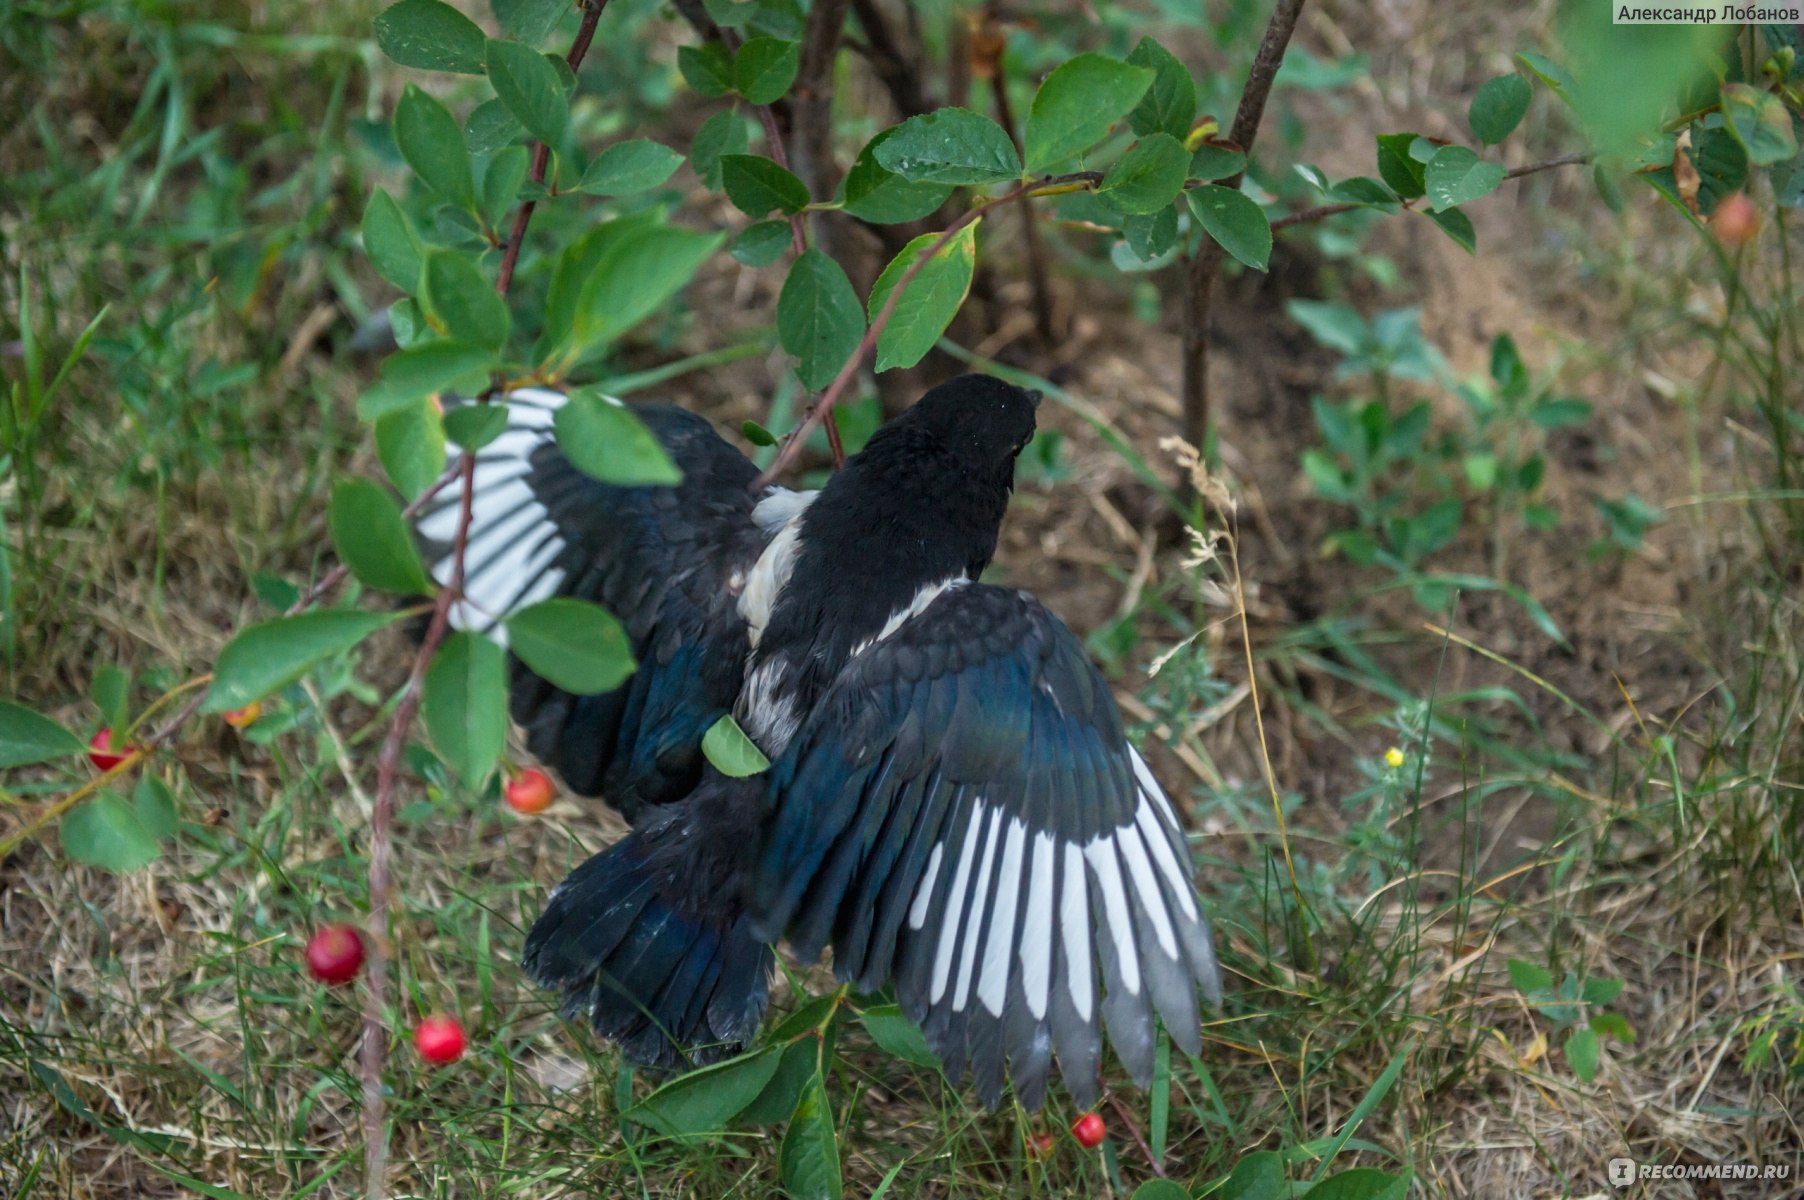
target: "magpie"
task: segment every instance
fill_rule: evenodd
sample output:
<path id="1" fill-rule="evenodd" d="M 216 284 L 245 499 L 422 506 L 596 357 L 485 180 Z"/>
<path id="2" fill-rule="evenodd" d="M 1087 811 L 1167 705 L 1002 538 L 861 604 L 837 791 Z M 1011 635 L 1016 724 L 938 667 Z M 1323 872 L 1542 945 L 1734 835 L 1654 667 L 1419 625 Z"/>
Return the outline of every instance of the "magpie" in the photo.
<path id="1" fill-rule="evenodd" d="M 1009 1082 L 1026 1109 L 1039 1107 L 1054 1055 L 1070 1094 L 1084 1107 L 1096 1099 L 1102 1035 L 1142 1087 L 1152 1076 L 1158 1018 L 1183 1050 L 1200 1052 L 1199 991 L 1219 1002 L 1219 970 L 1185 838 L 1171 803 L 1126 735 L 1108 686 L 1068 628 L 1029 594 L 978 582 L 995 552 L 1019 453 L 1033 436 L 1038 395 L 974 374 L 937 386 L 881 429 L 819 491 L 754 490 L 757 468 L 698 415 L 667 405 L 632 406 L 682 474 L 676 486 L 609 486 L 575 469 L 553 440 L 562 393 L 527 387 L 509 393 L 506 432 L 476 453 L 463 593 L 450 610 L 453 624 L 503 641 L 507 614 L 550 596 L 579 596 L 612 610 L 628 631 L 639 667 L 615 692 L 571 696 L 512 661 L 510 706 L 532 752 L 557 769 L 570 789 L 611 802 L 634 828 L 557 885 L 525 941 L 524 970 L 636 1063 L 663 1070 L 718 1060 L 749 1044 L 765 1011 L 776 941 L 808 964 L 830 947 L 836 976 L 862 994 L 890 988 L 956 1085 L 969 1073 L 983 1102 L 994 1107 Z M 706 729 L 730 713 L 772 762 L 766 772 L 737 779 L 715 770 L 699 748 Z M 462 494 L 451 485 L 417 519 L 435 577 L 445 583 Z"/>

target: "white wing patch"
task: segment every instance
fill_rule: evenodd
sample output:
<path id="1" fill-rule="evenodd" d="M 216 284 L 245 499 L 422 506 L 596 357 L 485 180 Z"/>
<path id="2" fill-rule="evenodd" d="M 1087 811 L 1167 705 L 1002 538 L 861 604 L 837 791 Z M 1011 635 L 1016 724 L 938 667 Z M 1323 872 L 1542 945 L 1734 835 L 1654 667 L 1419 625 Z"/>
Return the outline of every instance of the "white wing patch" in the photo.
<path id="1" fill-rule="evenodd" d="M 554 414 L 567 400 L 563 393 L 526 387 L 510 393 L 504 402 L 508 412 L 506 431 L 478 451 L 466 547 L 463 597 L 451 607 L 449 617 L 454 628 L 482 633 L 505 646 L 506 630 L 500 623 L 508 614 L 556 594 L 565 573 L 550 567 L 566 543 L 527 481 L 534 452 L 553 439 Z M 428 566 L 440 585 L 450 584 L 454 566 L 449 551 L 457 529 L 463 497 L 462 476 L 455 476 L 415 520 L 420 535 L 445 547 L 445 553 Z"/>
<path id="2" fill-rule="evenodd" d="M 876 635 L 857 644 L 847 658 L 855 658 L 870 647 L 889 638 L 909 620 L 921 614 L 946 591 L 966 585 L 970 577 L 961 574 L 928 584 L 919 589 L 909 604 L 892 613 Z"/>
<path id="3" fill-rule="evenodd" d="M 1016 993 L 1036 1022 L 1046 1019 L 1054 986 L 1066 987 L 1072 1012 L 1089 1023 L 1097 997 L 1095 953 L 1108 946 L 1117 960 L 1112 976 L 1129 995 L 1139 995 L 1147 986 L 1146 973 L 1160 956 L 1189 976 L 1184 950 L 1201 915 L 1179 853 L 1176 816 L 1139 754 L 1130 750 L 1138 786 L 1133 818 L 1086 841 L 1061 838 L 980 799 L 972 805 L 936 931 L 929 1000 L 935 1006 L 948 999 L 953 1012 L 965 1012 L 972 993 L 991 1016 L 1000 1018 L 1007 1007 L 1012 979 L 1019 979 Z M 920 932 L 927 926 L 953 830 L 948 829 L 932 849 L 908 909 L 908 928 Z M 1063 951 L 1064 979 L 1052 979 L 1054 946 Z"/>

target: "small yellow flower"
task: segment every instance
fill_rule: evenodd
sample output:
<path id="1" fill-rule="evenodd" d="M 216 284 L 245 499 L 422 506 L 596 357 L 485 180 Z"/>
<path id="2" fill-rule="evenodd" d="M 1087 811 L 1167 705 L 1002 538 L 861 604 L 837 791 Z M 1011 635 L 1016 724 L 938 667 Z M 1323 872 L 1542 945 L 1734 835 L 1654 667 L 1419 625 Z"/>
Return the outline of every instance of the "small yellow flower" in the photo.
<path id="1" fill-rule="evenodd" d="M 1397 747 L 1391 747 L 1385 752 L 1384 759 L 1387 766 L 1393 769 L 1402 767 L 1405 761 L 1405 754 Z"/>

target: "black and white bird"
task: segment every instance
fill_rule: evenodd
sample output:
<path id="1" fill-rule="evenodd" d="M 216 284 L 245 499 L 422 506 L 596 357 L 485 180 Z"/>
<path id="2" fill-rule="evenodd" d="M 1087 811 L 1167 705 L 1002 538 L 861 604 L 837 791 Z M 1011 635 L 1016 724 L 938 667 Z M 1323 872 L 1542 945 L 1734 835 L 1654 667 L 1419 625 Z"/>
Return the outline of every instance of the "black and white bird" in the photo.
<path id="1" fill-rule="evenodd" d="M 1158 1017 L 1182 1049 L 1200 1051 L 1198 989 L 1218 1001 L 1219 973 L 1184 834 L 1171 804 L 1125 734 L 1109 688 L 1068 628 L 1028 594 L 977 582 L 994 555 L 1020 452 L 1034 434 L 1036 396 L 990 377 L 966 376 L 937 387 L 874 435 L 819 492 L 752 491 L 757 469 L 698 416 L 670 406 L 633 407 L 683 473 L 677 486 L 607 486 L 573 468 L 552 438 L 560 393 L 523 388 L 510 394 L 507 432 L 478 453 L 463 599 L 452 608 L 455 625 L 501 637 L 506 614 L 555 594 L 581 597 L 609 607 L 629 630 L 639 667 L 614 693 L 567 695 L 514 662 L 511 705 L 532 749 L 577 792 L 606 798 L 635 828 L 556 887 L 526 942 L 524 969 L 638 1063 L 667 1068 L 713 1060 L 742 1048 L 757 1032 L 779 938 L 806 964 L 831 945 L 836 976 L 866 994 L 889 986 L 957 1084 L 968 1070 L 983 1101 L 994 1106 L 1010 1080 L 1022 1105 L 1039 1106 L 1053 1056 L 1079 1105 L 1095 1098 L 1103 1028 L 1126 1069 L 1144 1085 L 1153 1071 Z M 736 779 L 714 770 L 699 748 L 705 730 L 730 712 L 772 762 L 765 773 Z M 418 521 L 442 582 L 461 497 L 452 487 Z"/>

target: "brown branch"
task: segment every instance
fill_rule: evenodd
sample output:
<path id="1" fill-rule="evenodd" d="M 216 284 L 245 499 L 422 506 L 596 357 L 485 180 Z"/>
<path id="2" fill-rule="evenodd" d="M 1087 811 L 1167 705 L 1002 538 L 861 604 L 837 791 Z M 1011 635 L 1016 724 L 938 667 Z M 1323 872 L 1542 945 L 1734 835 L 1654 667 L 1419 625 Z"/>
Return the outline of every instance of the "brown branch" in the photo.
<path id="1" fill-rule="evenodd" d="M 922 253 L 907 268 L 891 290 L 882 308 L 872 320 L 858 346 L 829 385 L 803 415 L 802 419 L 786 438 L 773 461 L 752 483 L 754 492 L 765 488 L 793 463 L 810 432 L 825 419 L 847 388 L 890 320 L 903 293 L 925 264 L 933 259 L 958 233 L 995 208 L 1044 189 L 1077 183 L 1092 187 L 1102 179 L 1099 172 L 1076 172 L 1020 184 L 1001 195 L 977 205 L 960 216 Z"/>
<path id="2" fill-rule="evenodd" d="M 807 185 L 812 196 L 831 196 L 836 185 L 832 148 L 832 100 L 833 70 L 840 46 L 850 0 L 816 0 L 809 11 L 804 29 L 797 75 L 790 91 L 791 130 L 796 173 Z"/>
<path id="3" fill-rule="evenodd" d="M 1128 1109 L 1116 1095 L 1110 1092 L 1107 1096 L 1107 1101 L 1130 1136 L 1146 1158 L 1154 1175 L 1160 1178 L 1167 1177 L 1162 1162 L 1153 1152 Z"/>
<path id="4" fill-rule="evenodd" d="M 1320 220 L 1357 209 L 1373 207 L 1367 204 L 1338 202 L 1303 210 L 1272 220 L 1270 226 L 1274 231 Z M 1591 162 L 1591 155 L 1580 153 L 1567 153 L 1550 159 L 1509 170 L 1503 178 L 1506 182 L 1560 167 Z M 1413 200 L 1404 200 L 1400 207 L 1413 210 Z"/>
<path id="5" fill-rule="evenodd" d="M 1223 259 L 1223 248 L 1206 235 L 1190 264 L 1186 283 L 1182 384 L 1184 438 L 1200 449 L 1205 448 L 1209 427 L 1209 403 L 1207 386 L 1208 324 L 1214 283 Z M 1250 156 L 1270 91 L 1305 0 L 1278 0 L 1244 86 L 1230 136 Z M 1225 187 L 1238 188 L 1245 170 L 1222 182 Z"/>
<path id="6" fill-rule="evenodd" d="M 536 201 L 530 199 L 523 202 L 517 212 L 497 275 L 497 291 L 504 296 L 508 293 L 527 230 L 536 206 Z M 573 71 L 577 69 L 589 50 L 600 18 L 609 0 L 581 0 L 583 12 L 581 23 L 565 60 Z M 535 146 L 530 171 L 530 182 L 540 185 L 544 184 L 550 151 L 549 144 L 541 142 Z"/>
<path id="7" fill-rule="evenodd" d="M 904 119 L 930 111 L 935 106 L 924 93 L 917 65 L 920 61 L 920 55 L 904 53 L 874 0 L 851 0 L 853 12 L 865 34 L 865 43 L 855 46 L 868 60 L 888 92 L 900 117 Z"/>
<path id="8" fill-rule="evenodd" d="M 386 993 L 391 952 L 388 924 L 392 889 L 392 825 L 400 763 L 407 734 L 419 709 L 428 665 L 448 632 L 451 607 L 462 592 L 465 551 L 473 507 L 475 456 L 465 452 L 460 463 L 463 490 L 452 550 L 452 578 L 438 594 L 429 624 L 403 692 L 393 714 L 379 754 L 377 786 L 371 814 L 371 852 L 368 879 L 370 905 L 369 932 L 368 992 L 364 1011 L 361 1054 L 367 1200 L 383 1200 L 387 1154 L 382 1073 L 386 1047 Z"/>
<path id="9" fill-rule="evenodd" d="M 366 1200 L 383 1200 L 388 1153 L 385 1131 L 386 1112 L 382 1078 L 387 1046 L 386 1003 L 391 946 L 389 925 L 392 896 L 392 827 L 401 760 L 408 733 L 418 713 L 429 664 L 449 631 L 451 609 L 462 596 L 468 533 L 472 521 L 476 458 L 465 450 L 456 469 L 462 484 L 458 519 L 451 548 L 452 576 L 436 597 L 431 618 L 379 752 L 377 782 L 370 823 L 368 989 L 362 1021 L 361 1058 Z M 536 203 L 529 199 L 521 203 L 497 277 L 497 291 L 506 297 Z M 574 72 L 587 54 L 608 0 L 581 0 L 583 16 L 566 61 Z M 543 185 L 550 149 L 549 144 L 540 142 L 534 152 L 530 178 Z M 446 484 L 449 475 L 409 506 L 414 511 Z M 493 386 L 478 399 L 486 404 L 499 389 Z"/>
<path id="10" fill-rule="evenodd" d="M 1050 344 L 1054 337 L 1053 317 L 1044 246 L 1038 229 L 1030 197 L 1024 194 L 1018 199 L 1037 334 L 1043 343 Z M 1007 82 L 1000 54 L 993 65 L 991 83 L 998 120 L 1018 149 L 1022 148 L 1007 91 Z"/>
<path id="11" fill-rule="evenodd" d="M 790 165 L 779 126 L 770 105 L 756 105 L 754 109 L 764 130 L 771 160 L 786 171 L 790 171 Z M 799 256 L 807 250 L 807 240 L 804 219 L 799 212 L 788 217 L 792 235 L 792 249 Z"/>

